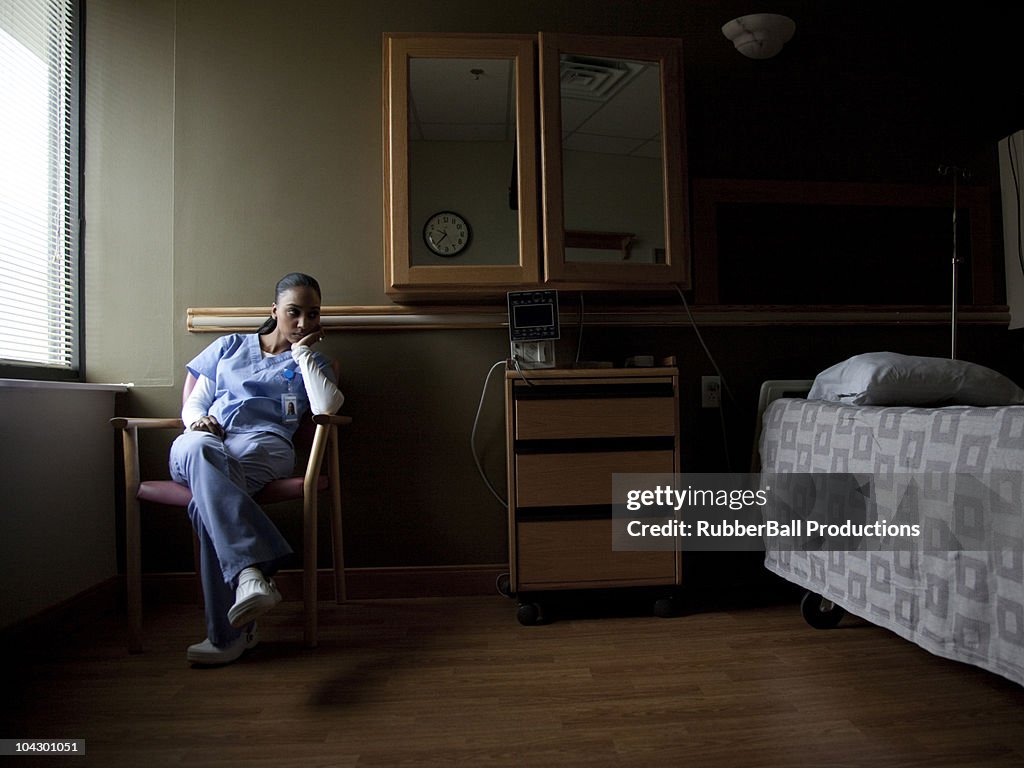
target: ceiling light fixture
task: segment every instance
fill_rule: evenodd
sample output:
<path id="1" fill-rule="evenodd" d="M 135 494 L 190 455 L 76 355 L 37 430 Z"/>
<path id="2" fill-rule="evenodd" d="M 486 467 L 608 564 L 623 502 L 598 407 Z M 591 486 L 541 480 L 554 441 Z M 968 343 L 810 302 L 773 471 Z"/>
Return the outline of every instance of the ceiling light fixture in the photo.
<path id="1" fill-rule="evenodd" d="M 737 50 L 745 56 L 755 59 L 764 59 L 774 57 L 792 37 L 796 26 L 793 20 L 783 15 L 762 13 L 742 16 L 732 20 L 722 26 L 722 33 L 734 43 Z"/>

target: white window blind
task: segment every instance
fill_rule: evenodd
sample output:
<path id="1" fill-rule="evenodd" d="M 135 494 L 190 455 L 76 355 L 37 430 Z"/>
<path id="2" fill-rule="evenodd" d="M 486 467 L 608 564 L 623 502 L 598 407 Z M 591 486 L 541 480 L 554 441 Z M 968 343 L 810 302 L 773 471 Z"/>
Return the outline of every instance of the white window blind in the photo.
<path id="1" fill-rule="evenodd" d="M 76 0 L 0 0 L 0 367 L 20 366 L 74 374 L 78 369 L 79 300 L 78 121 L 78 10 Z"/>

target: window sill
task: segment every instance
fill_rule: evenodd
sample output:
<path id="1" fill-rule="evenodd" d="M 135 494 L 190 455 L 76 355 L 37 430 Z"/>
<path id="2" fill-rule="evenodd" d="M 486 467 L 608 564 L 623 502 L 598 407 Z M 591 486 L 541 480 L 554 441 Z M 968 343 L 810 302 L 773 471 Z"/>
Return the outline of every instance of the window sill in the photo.
<path id="1" fill-rule="evenodd" d="M 62 389 L 82 391 L 109 391 L 117 393 L 127 392 L 133 385 L 129 383 L 111 384 L 84 382 L 50 381 L 43 380 L 21 379 L 0 378 L 0 389 L 6 388 L 15 389 Z"/>

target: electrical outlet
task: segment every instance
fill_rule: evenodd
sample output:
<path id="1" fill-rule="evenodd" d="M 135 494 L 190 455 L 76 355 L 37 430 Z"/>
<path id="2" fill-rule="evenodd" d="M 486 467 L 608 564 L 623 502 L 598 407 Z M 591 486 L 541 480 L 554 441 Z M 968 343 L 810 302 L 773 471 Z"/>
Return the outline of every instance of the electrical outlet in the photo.
<path id="1" fill-rule="evenodd" d="M 719 376 L 701 376 L 702 392 L 702 408 L 717 408 L 721 407 L 721 384 Z"/>

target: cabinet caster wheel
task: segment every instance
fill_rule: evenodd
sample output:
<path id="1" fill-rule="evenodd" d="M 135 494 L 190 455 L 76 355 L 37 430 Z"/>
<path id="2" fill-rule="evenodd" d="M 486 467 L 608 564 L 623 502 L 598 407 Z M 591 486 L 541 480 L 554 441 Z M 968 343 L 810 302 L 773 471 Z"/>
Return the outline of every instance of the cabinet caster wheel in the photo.
<path id="1" fill-rule="evenodd" d="M 517 619 L 521 625 L 530 626 L 540 623 L 542 619 L 542 613 L 539 605 L 532 603 L 524 603 L 519 605 L 517 612 Z"/>
<path id="2" fill-rule="evenodd" d="M 510 574 L 504 573 L 498 576 L 496 580 L 496 588 L 498 593 L 506 597 L 512 597 Z"/>
<path id="3" fill-rule="evenodd" d="M 654 615 L 660 618 L 670 618 L 676 616 L 678 612 L 678 601 L 672 597 L 664 597 L 656 600 L 653 609 Z"/>
<path id="4" fill-rule="evenodd" d="M 801 601 L 801 613 L 806 622 L 811 626 L 817 629 L 830 629 L 837 626 L 845 614 L 845 610 L 819 594 L 807 591 Z"/>

